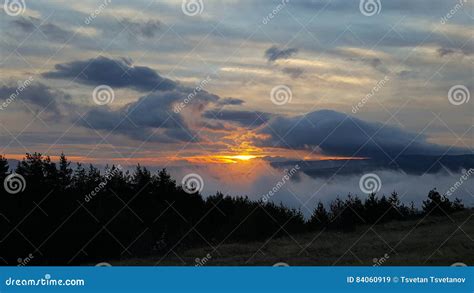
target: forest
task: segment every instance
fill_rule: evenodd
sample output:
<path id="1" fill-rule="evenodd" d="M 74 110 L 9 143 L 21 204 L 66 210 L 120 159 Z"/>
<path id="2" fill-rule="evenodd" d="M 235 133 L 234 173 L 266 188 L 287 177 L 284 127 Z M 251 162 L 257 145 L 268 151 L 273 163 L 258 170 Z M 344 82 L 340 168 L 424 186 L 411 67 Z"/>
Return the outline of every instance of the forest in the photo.
<path id="1" fill-rule="evenodd" d="M 362 198 L 352 194 L 334 200 L 326 205 L 321 202 L 316 205 L 310 218 L 305 218 L 300 210 L 289 208 L 277 203 L 251 200 L 245 196 L 225 195 L 219 192 L 210 196 L 204 196 L 198 193 L 190 194 L 179 185 L 165 169 L 153 173 L 138 164 L 133 172 L 114 165 L 101 170 L 91 165 L 86 166 L 77 162 L 74 166 L 62 153 L 58 163 L 53 162 L 50 157 L 35 153 L 29 154 L 15 166 L 10 166 L 6 157 L 0 156 L 0 182 L 4 185 L 0 190 L 0 262 L 4 265 L 17 265 L 27 258 L 32 261 L 28 265 L 73 265 L 167 254 L 173 251 L 195 247 L 217 246 L 223 243 L 231 243 L 260 241 L 281 236 L 305 233 L 325 229 L 346 232 L 353 231 L 358 225 L 375 224 L 396 220 L 400 221 L 419 218 L 426 215 L 445 216 L 464 209 L 463 203 L 457 198 L 448 198 L 434 189 L 429 192 L 420 209 L 413 204 L 402 203 L 396 191 L 386 197 L 371 194 Z"/>

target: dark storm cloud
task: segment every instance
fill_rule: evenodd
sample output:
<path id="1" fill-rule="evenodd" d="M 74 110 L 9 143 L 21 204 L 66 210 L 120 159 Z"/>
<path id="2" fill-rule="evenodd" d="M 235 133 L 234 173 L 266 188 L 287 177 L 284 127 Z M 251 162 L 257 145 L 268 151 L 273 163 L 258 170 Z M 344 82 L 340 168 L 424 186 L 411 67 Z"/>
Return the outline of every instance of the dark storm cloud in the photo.
<path id="1" fill-rule="evenodd" d="M 163 25 L 160 21 L 156 20 L 149 20 L 145 22 L 137 22 L 133 20 L 127 19 L 123 19 L 121 22 L 123 26 L 124 26 L 131 32 L 137 35 L 139 35 L 148 38 L 152 38 L 159 32 Z"/>
<path id="2" fill-rule="evenodd" d="M 265 56 L 270 63 L 279 59 L 287 59 L 298 52 L 298 49 L 296 48 L 281 49 L 276 46 L 272 46 L 265 51 Z"/>
<path id="3" fill-rule="evenodd" d="M 130 103 L 118 110 L 113 110 L 108 108 L 92 109 L 85 116 L 82 126 L 92 129 L 108 131 L 125 135 L 133 139 L 160 142 L 190 142 L 199 140 L 197 133 L 186 124 L 181 114 L 173 111 L 173 105 L 180 103 L 188 98 L 189 88 L 177 87 L 174 91 L 156 92 L 142 97 L 135 102 Z M 203 91 L 198 93 L 186 104 L 184 108 L 196 109 L 198 113 L 210 103 L 215 103 L 219 100 L 218 96 Z"/>
<path id="4" fill-rule="evenodd" d="M 29 106 L 35 108 L 36 110 L 43 111 L 54 114 L 60 115 L 60 105 L 70 100 L 70 96 L 60 91 L 52 89 L 41 83 L 25 81 L 18 85 L 11 83 L 8 85 L 0 87 L 0 93 L 1 101 L 10 101 L 7 106 L 12 103 L 17 102 L 17 99 L 23 102 Z M 2 109 L 5 108 L 1 103 Z"/>
<path id="5" fill-rule="evenodd" d="M 134 66 L 128 59 L 111 59 L 104 57 L 100 57 L 84 61 L 74 61 L 69 63 L 56 65 L 54 71 L 42 75 L 49 78 L 73 78 L 77 76 L 76 81 L 84 84 L 97 85 L 105 84 L 115 88 L 133 88 L 141 91 L 153 90 L 153 92 L 140 98 L 136 101 L 128 104 L 119 109 L 101 108 L 90 109 L 83 118 L 81 125 L 87 128 L 121 134 L 136 140 L 142 140 L 160 142 L 188 142 L 200 140 L 196 132 L 188 126 L 182 115 L 182 110 L 188 115 L 195 115 L 194 119 L 198 119 L 209 104 L 216 106 L 235 105 L 241 105 L 243 100 L 232 98 L 221 99 L 217 96 L 206 91 L 196 91 L 192 88 L 183 86 L 176 82 L 162 77 L 156 72 L 150 68 L 141 66 Z"/>
<path id="6" fill-rule="evenodd" d="M 57 41 L 66 41 L 72 36 L 72 32 L 64 29 L 55 24 L 49 22 L 45 22 L 38 18 L 29 16 L 25 17 L 21 16 L 16 19 L 12 21 L 13 25 L 19 28 L 23 31 L 28 33 L 32 33 L 37 29 L 43 33 L 47 37 Z"/>
<path id="7" fill-rule="evenodd" d="M 269 113 L 262 112 L 256 111 L 245 111 L 223 110 L 211 110 L 204 112 L 203 117 L 208 118 L 206 119 L 220 120 L 235 123 L 241 126 L 245 127 L 254 128 L 262 125 L 268 122 L 273 115 Z"/>
<path id="8" fill-rule="evenodd" d="M 280 169 L 286 169 L 296 165 L 300 165 L 303 172 L 312 177 L 317 178 L 327 178 L 338 175 L 360 175 L 366 173 L 384 170 L 389 170 L 408 174 L 421 175 L 441 173 L 451 173 L 462 172 L 463 169 L 468 170 L 474 167 L 474 155 L 465 155 L 403 155 L 393 158 L 373 158 L 353 160 L 349 159 L 327 160 L 313 160 L 299 161 L 283 159 L 277 160 L 271 157 L 265 158 L 274 167 Z"/>
<path id="9" fill-rule="evenodd" d="M 399 154 L 442 154 L 447 148 L 426 142 L 425 136 L 408 132 L 392 126 L 384 126 L 380 123 L 368 122 L 331 110 L 320 110 L 300 116 L 288 117 L 277 117 L 271 120 L 267 126 L 262 128 L 258 133 L 269 135 L 270 138 L 257 142 L 262 145 L 299 149 L 316 149 L 327 155 L 376 157 L 395 156 Z M 464 151 L 460 149 L 451 149 L 452 153 Z"/>
<path id="10" fill-rule="evenodd" d="M 174 89 L 178 85 L 173 81 L 162 77 L 149 67 L 141 66 L 134 66 L 129 60 L 123 59 L 111 59 L 101 56 L 96 58 L 82 61 L 75 61 L 67 63 L 55 65 L 55 70 L 43 74 L 45 78 L 66 79 L 73 79 L 77 82 L 90 85 L 100 85 L 104 84 L 116 88 L 124 88 L 126 87 L 141 91 L 161 90 L 165 91 Z"/>

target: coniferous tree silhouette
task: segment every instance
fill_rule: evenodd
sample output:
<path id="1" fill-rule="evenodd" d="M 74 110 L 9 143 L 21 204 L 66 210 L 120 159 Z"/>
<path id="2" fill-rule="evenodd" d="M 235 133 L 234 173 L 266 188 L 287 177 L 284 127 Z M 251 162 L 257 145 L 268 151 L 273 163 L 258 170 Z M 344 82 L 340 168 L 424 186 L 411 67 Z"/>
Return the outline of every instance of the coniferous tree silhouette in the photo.
<path id="1" fill-rule="evenodd" d="M 380 221 L 403 220 L 422 215 L 413 207 L 409 208 L 401 204 L 397 194 L 393 193 L 388 199 L 384 195 L 380 199 L 373 193 L 363 202 L 359 197 L 350 195 L 344 200 L 338 198 L 331 202 L 327 211 L 321 201 L 316 207 L 310 219 L 306 221 L 301 211 L 270 202 L 252 201 L 247 197 L 231 197 L 219 192 L 205 198 L 200 193 L 188 194 L 182 189 L 165 169 L 153 173 L 138 164 L 133 172 L 126 171 L 120 166 L 108 166 L 102 171 L 92 165 L 86 168 L 79 162 L 73 170 L 65 155 L 61 154 L 58 164 L 39 153 L 27 154 L 14 171 L 23 177 L 26 184 L 23 191 L 12 195 L 0 187 L 0 257 L 10 265 L 17 265 L 17 259 L 33 254 L 34 258 L 32 265 L 67 265 L 100 262 L 107 260 L 136 257 L 145 257 L 152 254 L 168 255 L 175 250 L 198 246 L 212 246 L 227 242 L 249 242 L 321 229 L 331 229 L 351 231 L 359 224 L 373 224 Z M 460 199 L 452 202 L 432 189 L 423 205 L 423 212 L 442 215 L 464 209 Z M 10 173 L 8 161 L 0 155 L 0 177 L 2 185 Z"/>
<path id="2" fill-rule="evenodd" d="M 320 229 L 328 226 L 329 220 L 329 216 L 322 202 L 319 202 L 313 212 L 310 219 L 309 220 L 308 225 L 311 230 Z"/>

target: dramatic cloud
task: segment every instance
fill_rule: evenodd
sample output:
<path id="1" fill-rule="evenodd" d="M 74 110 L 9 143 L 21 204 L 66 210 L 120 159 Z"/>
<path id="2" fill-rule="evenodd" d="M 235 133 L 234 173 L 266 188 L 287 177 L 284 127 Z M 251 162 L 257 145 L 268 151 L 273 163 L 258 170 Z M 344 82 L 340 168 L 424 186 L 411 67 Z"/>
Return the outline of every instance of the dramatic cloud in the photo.
<path id="1" fill-rule="evenodd" d="M 259 130 L 260 134 L 265 134 L 270 137 L 258 143 L 263 145 L 299 149 L 313 149 L 317 152 L 329 155 L 368 157 L 382 157 L 413 154 L 443 154 L 448 148 L 426 142 L 425 137 L 390 126 L 365 121 L 337 112 L 329 110 L 320 110 L 302 116 L 288 117 L 277 117 L 271 120 L 268 125 Z M 461 152 L 461 149 L 451 149 L 451 153 Z"/>
<path id="2" fill-rule="evenodd" d="M 210 103 L 216 103 L 219 99 L 219 97 L 204 91 L 199 92 L 191 99 L 188 98 L 192 89 L 182 87 L 178 87 L 174 90 L 165 92 L 156 92 L 142 97 L 135 102 L 131 103 L 120 109 L 116 110 L 112 110 L 108 108 L 100 109 L 92 109 L 85 116 L 82 126 L 92 129 L 110 131 L 128 136 L 133 139 L 137 140 L 161 142 L 185 142 L 198 141 L 199 138 L 193 129 L 190 128 L 181 114 L 173 111 L 173 106 L 187 100 L 189 103 L 184 104 L 183 111 L 190 111 L 189 113 L 199 116 L 200 112 Z"/>
<path id="3" fill-rule="evenodd" d="M 198 141 L 199 137 L 183 118 L 183 113 L 192 118 L 197 126 L 203 125 L 202 121 L 198 121 L 209 103 L 217 107 L 221 107 L 229 105 L 241 105 L 245 101 L 234 98 L 221 99 L 217 96 L 204 90 L 200 91 L 180 85 L 176 82 L 159 76 L 155 71 L 147 67 L 133 66 L 127 59 L 111 59 L 103 57 L 83 61 L 74 61 L 69 63 L 56 65 L 54 72 L 48 72 L 42 75 L 49 78 L 74 78 L 81 83 L 95 85 L 105 84 L 117 88 L 127 87 L 142 91 L 153 90 L 153 92 L 117 110 L 106 108 L 95 108 L 88 111 L 81 126 L 97 130 L 110 131 L 138 140 L 166 142 L 183 142 Z M 269 120 L 267 115 L 263 112 L 261 118 L 253 116 L 252 121 L 259 125 Z M 205 124 L 207 128 L 224 129 L 223 125 L 218 122 Z M 245 119 L 250 120 L 251 118 L 248 114 L 247 117 L 242 117 L 236 122 L 247 125 Z M 235 116 L 226 117 L 222 120 L 233 119 L 239 119 Z"/>
<path id="4" fill-rule="evenodd" d="M 474 155 L 460 155 L 456 156 L 450 155 L 438 155 L 430 156 L 424 155 L 413 155 L 399 156 L 393 159 L 388 157 L 361 159 L 356 160 L 348 159 L 329 160 L 301 161 L 276 159 L 271 157 L 265 158 L 273 167 L 282 169 L 289 168 L 297 164 L 301 166 L 301 171 L 310 176 L 316 178 L 328 178 L 337 175 L 359 175 L 372 172 L 379 170 L 391 170 L 402 173 L 418 175 L 428 174 L 445 173 L 449 175 L 451 173 L 460 172 L 474 168 Z"/>
<path id="5" fill-rule="evenodd" d="M 241 126 L 251 128 L 255 128 L 263 124 L 267 123 L 272 116 L 272 114 L 256 111 L 245 111 L 223 110 L 212 110 L 204 112 L 203 117 L 210 119 L 220 120 L 235 123 Z"/>
<path id="6" fill-rule="evenodd" d="M 98 6 L 88 2 L 78 6 L 62 1 L 29 1 L 24 16 L 10 17 L 4 11 L 0 21 L 3 32 L 0 51 L 4 52 L 2 85 L 11 88 L 8 78 L 23 79 L 36 69 L 49 79 L 38 79 L 45 85 L 68 92 L 74 97 L 65 104 L 56 96 L 18 98 L 2 116 L 1 121 L 15 136 L 22 128 L 18 122 L 33 118 L 29 110 L 38 111 L 52 100 L 48 110 L 71 118 L 55 125 L 59 129 L 71 129 L 63 139 L 75 132 L 84 132 L 83 126 L 107 133 L 117 134 L 117 145 L 125 149 L 137 145 L 122 136 L 143 141 L 152 135 L 152 141 L 188 141 L 204 126 L 201 140 L 210 139 L 209 150 L 216 151 L 244 126 L 270 137 L 257 143 L 268 146 L 292 147 L 325 153 L 352 155 L 368 138 L 361 128 L 370 136 L 379 125 L 374 123 L 361 124 L 350 118 L 331 134 L 340 119 L 327 126 L 311 114 L 294 117 L 312 109 L 333 109 L 340 112 L 349 110 L 372 91 L 385 72 L 391 80 L 357 116 L 366 121 L 388 118 L 385 114 L 401 111 L 398 117 L 405 127 L 392 133 L 385 126 L 376 137 L 363 146 L 358 155 L 383 157 L 387 153 L 399 151 L 412 139 L 417 138 L 404 152 L 446 150 L 408 132 L 423 131 L 430 140 L 439 144 L 463 146 L 472 145 L 473 137 L 468 131 L 472 110 L 469 103 L 455 107 L 450 104 L 447 95 L 453 85 L 469 85 L 472 81 L 473 40 L 469 33 L 473 4 L 470 0 L 460 7 L 457 1 L 433 0 L 418 0 L 383 1 L 380 14 L 366 18 L 360 11 L 358 1 L 331 0 L 294 1 L 260 30 L 255 31 L 253 25 L 261 22 L 276 6 L 269 1 L 258 5 L 248 1 L 218 1 L 209 6 L 205 18 L 184 18 L 180 7 L 165 1 L 151 5 L 137 1 L 108 6 L 98 15 L 91 15 Z M 110 107 L 93 105 L 91 98 L 92 88 L 105 83 L 114 89 L 116 100 Z M 294 103 L 276 108 L 269 99 L 270 90 L 279 84 L 292 87 Z M 210 90 L 225 97 L 245 98 L 246 107 L 240 99 L 214 97 L 202 103 L 193 91 Z M 161 157 L 171 145 L 156 148 L 156 144 L 143 144 Z M 318 13 L 318 21 L 303 21 L 305 29 L 295 19 L 307 20 L 308 12 Z M 76 113 L 85 113 L 88 122 L 77 128 Z M 202 82 L 196 88 L 190 86 L 209 74 L 212 78 L 210 83 Z M 223 20 L 219 12 L 226 8 L 235 17 Z M 281 117 L 265 113 L 255 114 L 255 110 L 278 113 Z M 38 127 L 38 137 L 51 130 Z M 280 156 L 293 158 L 290 152 L 281 151 Z M 5 153 L 18 153 L 18 149 L 6 148 Z M 196 156 L 206 152 L 194 146 Z M 116 56 L 134 57 L 134 62 Z M 451 16 L 451 10 L 456 7 L 456 14 Z M 434 119 L 433 112 L 442 119 Z M 84 154 L 85 147 L 76 154 Z M 132 103 L 122 108 L 125 101 Z"/>
<path id="7" fill-rule="evenodd" d="M 156 20 L 149 20 L 145 22 L 138 22 L 128 19 L 123 19 L 121 22 L 123 26 L 127 28 L 127 30 L 137 35 L 142 36 L 146 38 L 153 38 L 156 34 L 161 28 L 163 24 L 160 21 Z"/>
<path id="8" fill-rule="evenodd" d="M 12 103 L 23 102 L 34 109 L 57 115 L 60 115 L 60 104 L 69 101 L 71 97 L 68 95 L 60 91 L 52 89 L 41 83 L 31 82 L 24 82 L 20 85 L 15 85 L 11 83 L 8 85 L 0 87 L 0 96 L 5 103 L 6 103 L 4 107 L 1 103 L 2 109 L 8 107 Z"/>
<path id="9" fill-rule="evenodd" d="M 298 52 L 298 49 L 295 48 L 281 49 L 276 46 L 271 47 L 265 51 L 265 56 L 270 63 L 279 59 L 287 59 Z"/>
<path id="10" fill-rule="evenodd" d="M 134 66 L 129 60 L 123 59 L 111 59 L 101 56 L 96 58 L 82 61 L 75 61 L 68 63 L 55 65 L 55 71 L 44 73 L 43 76 L 47 78 L 66 79 L 73 79 L 77 82 L 90 85 L 100 85 L 104 84 L 112 87 L 121 88 L 129 87 L 139 91 L 166 90 L 171 90 L 176 88 L 177 84 L 169 79 L 164 78 L 159 75 L 151 68 L 142 66 Z"/>

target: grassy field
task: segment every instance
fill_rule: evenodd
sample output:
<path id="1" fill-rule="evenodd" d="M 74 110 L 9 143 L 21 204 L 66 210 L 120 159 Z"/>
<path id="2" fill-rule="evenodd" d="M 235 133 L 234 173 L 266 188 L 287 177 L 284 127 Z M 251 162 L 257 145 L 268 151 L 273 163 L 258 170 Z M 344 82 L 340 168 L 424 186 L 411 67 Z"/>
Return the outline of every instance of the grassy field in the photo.
<path id="1" fill-rule="evenodd" d="M 113 265 L 208 265 L 212 266 L 221 265 L 228 265 L 269 266 L 282 262 L 291 266 L 304 265 L 320 266 L 325 265 L 359 265 L 363 266 L 382 265 L 450 265 L 459 262 L 469 265 L 474 265 L 474 210 L 469 210 L 444 217 L 428 217 L 411 221 L 393 222 L 372 226 L 359 226 L 356 231 L 348 233 L 329 231 L 324 231 L 274 239 L 263 242 L 223 244 L 217 247 L 214 252 L 211 247 L 171 252 L 166 256 L 159 256 L 147 259 L 135 259 L 109 262 Z"/>

